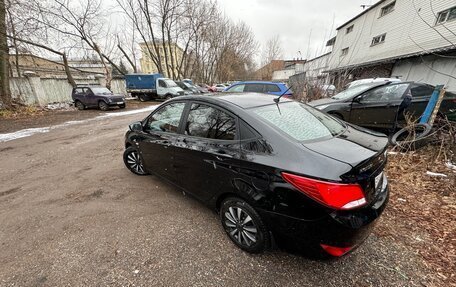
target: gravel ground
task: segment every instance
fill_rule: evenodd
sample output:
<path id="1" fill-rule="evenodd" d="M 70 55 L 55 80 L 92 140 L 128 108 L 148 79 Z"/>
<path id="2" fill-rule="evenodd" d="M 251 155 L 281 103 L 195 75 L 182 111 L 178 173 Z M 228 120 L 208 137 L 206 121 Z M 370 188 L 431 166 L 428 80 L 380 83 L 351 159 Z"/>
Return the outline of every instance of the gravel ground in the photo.
<path id="1" fill-rule="evenodd" d="M 0 143 L 0 286 L 257 286 L 432 286 L 427 275 L 431 272 L 414 249 L 388 237 L 378 237 L 374 234 L 355 252 L 339 260 L 327 261 L 313 261 L 301 256 L 275 250 L 259 255 L 250 255 L 235 247 L 224 234 L 217 215 L 192 198 L 184 195 L 175 187 L 153 176 L 139 177 L 131 174 L 122 163 L 123 136 L 128 124 L 145 116 L 145 113 L 119 117 L 102 119 L 52 130 L 49 132 L 7 142 Z"/>

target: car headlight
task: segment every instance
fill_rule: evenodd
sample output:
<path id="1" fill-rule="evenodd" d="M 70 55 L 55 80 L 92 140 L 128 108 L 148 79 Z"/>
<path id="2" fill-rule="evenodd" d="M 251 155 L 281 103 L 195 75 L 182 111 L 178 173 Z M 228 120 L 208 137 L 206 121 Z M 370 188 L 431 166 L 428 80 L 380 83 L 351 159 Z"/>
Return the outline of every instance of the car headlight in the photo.
<path id="1" fill-rule="evenodd" d="M 322 105 L 314 107 L 318 109 L 321 110 L 322 110 L 328 107 L 330 105 Z"/>

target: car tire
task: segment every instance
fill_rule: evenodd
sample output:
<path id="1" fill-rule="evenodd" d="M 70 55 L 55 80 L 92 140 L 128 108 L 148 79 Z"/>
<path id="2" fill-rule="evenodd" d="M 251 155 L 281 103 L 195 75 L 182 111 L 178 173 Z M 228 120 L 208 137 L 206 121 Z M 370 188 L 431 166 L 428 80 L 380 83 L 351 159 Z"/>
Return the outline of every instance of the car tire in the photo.
<path id="1" fill-rule="evenodd" d="M 148 96 L 145 94 L 139 94 L 138 99 L 142 102 L 148 101 Z"/>
<path id="2" fill-rule="evenodd" d="M 220 212 L 220 217 L 222 225 L 229 238 L 241 249 L 250 253 L 260 253 L 270 246 L 271 241 L 269 232 L 258 213 L 248 203 L 243 200 L 238 198 L 231 197 L 224 200 L 221 205 Z"/>
<path id="3" fill-rule="evenodd" d="M 109 109 L 109 105 L 105 102 L 103 101 L 99 101 L 98 105 L 99 109 L 103 111 L 107 111 Z"/>
<path id="4" fill-rule="evenodd" d="M 172 99 L 172 95 L 168 94 L 166 95 L 165 96 L 165 101 L 168 100 Z"/>
<path id="5" fill-rule="evenodd" d="M 149 174 L 145 169 L 142 162 L 139 152 L 136 148 L 130 146 L 124 151 L 123 158 L 124 163 L 129 170 L 133 173 L 137 175 L 143 176 Z"/>
<path id="6" fill-rule="evenodd" d="M 123 109 L 127 106 L 124 104 L 122 105 L 117 106 L 121 109 Z"/>
<path id="7" fill-rule="evenodd" d="M 393 135 L 390 140 L 390 144 L 393 146 L 397 146 L 404 150 L 414 150 L 418 149 L 422 147 L 428 143 L 428 136 L 433 128 L 429 124 L 425 123 L 419 123 L 413 126 L 413 132 L 415 135 L 415 139 L 408 139 L 408 138 L 412 131 L 410 127 L 406 127 L 400 130 Z"/>
<path id="8" fill-rule="evenodd" d="M 80 101 L 76 101 L 75 103 L 75 107 L 79 110 L 83 110 L 85 109 L 85 105 Z"/>

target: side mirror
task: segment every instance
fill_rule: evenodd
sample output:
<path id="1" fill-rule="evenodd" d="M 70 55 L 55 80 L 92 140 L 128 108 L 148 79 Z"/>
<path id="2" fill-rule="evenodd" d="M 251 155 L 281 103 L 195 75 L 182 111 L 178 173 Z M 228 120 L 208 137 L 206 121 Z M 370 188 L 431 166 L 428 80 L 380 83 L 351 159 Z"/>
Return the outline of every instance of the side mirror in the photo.
<path id="1" fill-rule="evenodd" d="M 135 132 L 143 131 L 142 123 L 140 122 L 135 122 L 129 125 L 129 129 L 132 131 L 137 131 Z"/>
<path id="2" fill-rule="evenodd" d="M 361 103 L 361 101 L 363 97 L 361 96 L 356 96 L 353 100 L 353 102 L 357 103 Z"/>

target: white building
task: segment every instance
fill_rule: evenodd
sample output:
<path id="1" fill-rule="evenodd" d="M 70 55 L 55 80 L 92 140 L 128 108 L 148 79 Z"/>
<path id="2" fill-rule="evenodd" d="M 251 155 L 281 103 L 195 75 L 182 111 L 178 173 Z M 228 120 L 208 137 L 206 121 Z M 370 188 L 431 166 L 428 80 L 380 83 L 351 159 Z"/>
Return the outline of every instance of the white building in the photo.
<path id="1" fill-rule="evenodd" d="M 385 77 L 396 76 L 403 80 L 409 80 L 426 82 L 432 84 L 446 84 L 449 89 L 456 90 L 456 80 L 448 75 L 456 76 L 456 0 L 381 0 L 347 22 L 337 28 L 337 34 L 328 64 L 328 70 L 338 82 L 344 77 L 348 80 L 371 77 Z"/>

